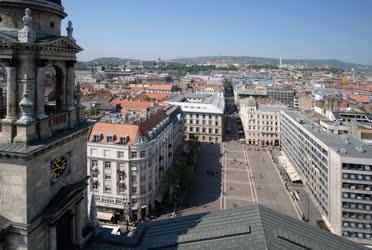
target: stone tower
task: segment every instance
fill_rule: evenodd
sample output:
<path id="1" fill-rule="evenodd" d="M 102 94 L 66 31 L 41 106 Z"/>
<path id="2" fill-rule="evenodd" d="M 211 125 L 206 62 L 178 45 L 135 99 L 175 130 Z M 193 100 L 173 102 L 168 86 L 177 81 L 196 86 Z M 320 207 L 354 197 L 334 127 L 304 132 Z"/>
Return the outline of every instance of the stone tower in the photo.
<path id="1" fill-rule="evenodd" d="M 80 104 L 80 89 L 75 87 L 74 78 L 74 65 L 76 61 L 76 54 L 82 50 L 76 43 L 72 35 L 73 30 L 71 21 L 68 25 L 66 36 L 61 35 L 61 22 L 66 16 L 60 0 L 0 0 L 0 66 L 6 70 L 6 112 L 0 122 L 0 249 L 74 249 L 82 246 L 89 232 L 87 210 L 86 136 L 90 126 L 84 117 L 83 108 Z M 51 81 L 54 88 L 54 99 L 46 101 L 46 94 Z M 54 77 L 46 81 L 48 72 L 54 72 Z"/>

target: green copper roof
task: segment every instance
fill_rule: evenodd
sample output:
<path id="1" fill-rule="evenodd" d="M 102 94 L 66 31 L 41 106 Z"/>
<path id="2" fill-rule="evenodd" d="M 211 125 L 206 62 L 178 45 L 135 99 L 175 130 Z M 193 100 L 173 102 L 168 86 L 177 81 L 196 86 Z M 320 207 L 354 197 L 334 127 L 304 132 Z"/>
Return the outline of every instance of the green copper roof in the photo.
<path id="1" fill-rule="evenodd" d="M 247 207 L 181 217 L 167 220 L 150 222 L 144 224 L 139 227 L 132 238 L 120 236 L 111 235 L 109 231 L 102 231 L 95 240 L 88 245 L 87 249 L 99 250 L 124 249 L 230 249 L 302 249 L 325 249 L 330 250 L 335 249 L 339 250 L 344 249 L 367 249 L 358 244 L 302 222 L 259 205 Z"/>

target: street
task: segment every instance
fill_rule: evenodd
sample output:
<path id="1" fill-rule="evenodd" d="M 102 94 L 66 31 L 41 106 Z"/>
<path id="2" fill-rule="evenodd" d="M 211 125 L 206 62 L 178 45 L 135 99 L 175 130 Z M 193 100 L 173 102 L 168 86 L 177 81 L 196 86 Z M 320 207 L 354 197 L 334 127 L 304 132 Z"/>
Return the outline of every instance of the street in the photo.
<path id="1" fill-rule="evenodd" d="M 278 169 L 275 166 L 268 150 L 262 148 L 241 144 L 239 140 L 239 120 L 234 114 L 237 112 L 232 98 L 226 98 L 226 132 L 225 141 L 221 144 L 202 144 L 200 150 L 199 156 L 195 166 L 195 179 L 194 188 L 192 194 L 188 196 L 182 207 L 177 212 L 178 215 L 186 215 L 252 205 L 258 203 L 282 213 L 301 220 L 302 213 L 299 208 L 294 202 L 287 191 Z"/>

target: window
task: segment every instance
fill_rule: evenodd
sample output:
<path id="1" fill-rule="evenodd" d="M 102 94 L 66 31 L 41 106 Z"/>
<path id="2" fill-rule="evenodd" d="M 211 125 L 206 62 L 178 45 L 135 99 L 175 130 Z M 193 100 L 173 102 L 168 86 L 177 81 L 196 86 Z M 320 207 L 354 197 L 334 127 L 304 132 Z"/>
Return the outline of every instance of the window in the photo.
<path id="1" fill-rule="evenodd" d="M 105 186 L 105 192 L 111 192 L 111 186 Z"/>
<path id="2" fill-rule="evenodd" d="M 137 152 L 131 152 L 131 158 L 137 158 Z"/>
<path id="3" fill-rule="evenodd" d="M 145 158 L 146 154 L 146 151 L 140 151 L 140 158 Z"/>
<path id="4" fill-rule="evenodd" d="M 111 155 L 111 151 L 109 150 L 104 150 L 104 157 L 109 157 Z"/>
<path id="5" fill-rule="evenodd" d="M 120 144 L 124 144 L 123 145 L 127 144 L 127 137 L 120 137 Z"/>
<path id="6" fill-rule="evenodd" d="M 93 148 L 91 148 L 90 151 L 90 155 L 93 156 L 97 156 L 97 149 Z"/>
<path id="7" fill-rule="evenodd" d="M 98 190 L 98 183 L 93 183 L 92 186 L 93 191 L 94 190 Z"/>
<path id="8" fill-rule="evenodd" d="M 137 190 L 138 192 L 137 187 L 132 187 L 132 192 L 133 194 L 137 194 Z"/>
<path id="9" fill-rule="evenodd" d="M 105 180 L 111 180 L 111 175 L 105 175 Z"/>
<path id="10" fill-rule="evenodd" d="M 94 134 L 93 142 L 100 142 L 101 139 L 101 135 L 96 134 L 95 136 Z"/>
<path id="11" fill-rule="evenodd" d="M 132 199 L 132 204 L 136 204 L 137 203 L 137 199 Z"/>
<path id="12" fill-rule="evenodd" d="M 124 152 L 122 151 L 118 151 L 117 154 L 118 154 L 118 158 L 124 158 Z"/>
<path id="13" fill-rule="evenodd" d="M 91 167 L 97 167 L 98 165 L 98 161 L 96 160 L 92 160 L 91 163 Z"/>
<path id="14" fill-rule="evenodd" d="M 114 141 L 114 137 L 112 136 L 107 136 L 107 142 L 109 143 L 113 143 Z"/>
<path id="15" fill-rule="evenodd" d="M 111 169 L 111 162 L 105 162 L 104 165 L 105 169 Z"/>

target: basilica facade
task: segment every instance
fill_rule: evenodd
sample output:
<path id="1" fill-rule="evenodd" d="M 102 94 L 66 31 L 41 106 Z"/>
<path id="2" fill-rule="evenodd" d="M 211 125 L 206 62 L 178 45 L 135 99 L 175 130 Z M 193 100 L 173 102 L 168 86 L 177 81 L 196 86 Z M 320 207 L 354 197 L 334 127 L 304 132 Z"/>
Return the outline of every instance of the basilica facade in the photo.
<path id="1" fill-rule="evenodd" d="M 0 249 L 73 249 L 82 247 L 91 234 L 87 213 L 87 198 L 86 139 L 90 126 L 84 117 L 84 110 L 80 102 L 80 87 L 74 85 L 76 54 L 83 49 L 76 44 L 71 21 L 67 24 L 66 35 L 62 35 L 61 21 L 67 16 L 60 0 L 0 0 L 0 66 L 5 74 L 1 85 L 0 120 Z"/>

